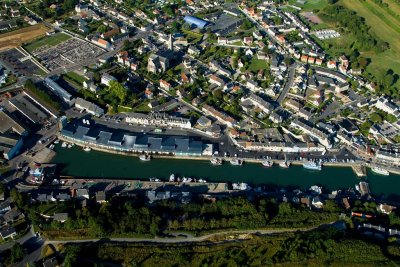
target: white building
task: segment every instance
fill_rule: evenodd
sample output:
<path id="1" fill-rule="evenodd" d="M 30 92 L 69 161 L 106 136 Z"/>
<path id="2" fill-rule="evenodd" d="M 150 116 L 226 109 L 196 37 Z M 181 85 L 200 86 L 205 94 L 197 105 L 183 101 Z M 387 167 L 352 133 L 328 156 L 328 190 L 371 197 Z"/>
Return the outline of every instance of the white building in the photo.
<path id="1" fill-rule="evenodd" d="M 101 78 L 101 84 L 108 86 L 110 85 L 108 84 L 112 81 L 116 81 L 116 78 L 106 73 L 104 73 Z"/>
<path id="2" fill-rule="evenodd" d="M 171 116 L 166 113 L 152 113 L 148 114 L 138 113 L 128 113 L 127 117 L 125 119 L 127 123 L 132 123 L 142 125 L 153 125 L 163 127 L 177 127 L 181 128 L 190 129 L 192 126 L 190 120 L 190 119 L 183 118 L 174 116 Z"/>

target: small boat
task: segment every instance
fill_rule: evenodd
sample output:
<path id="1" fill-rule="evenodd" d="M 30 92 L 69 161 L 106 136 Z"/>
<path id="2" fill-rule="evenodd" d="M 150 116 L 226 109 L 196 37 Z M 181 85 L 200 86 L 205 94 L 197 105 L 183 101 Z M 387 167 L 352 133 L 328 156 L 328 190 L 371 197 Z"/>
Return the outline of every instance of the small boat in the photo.
<path id="1" fill-rule="evenodd" d="M 206 183 L 208 182 L 204 179 L 199 179 L 198 182 L 201 183 Z"/>
<path id="2" fill-rule="evenodd" d="M 54 144 L 59 144 L 60 142 L 59 138 L 58 140 L 57 138 L 54 142 Z"/>
<path id="3" fill-rule="evenodd" d="M 140 155 L 139 158 L 140 160 L 145 161 L 150 161 L 151 160 L 151 156 L 149 155 Z"/>
<path id="4" fill-rule="evenodd" d="M 53 144 L 49 146 L 49 149 L 53 150 L 55 146 L 54 144 Z"/>
<path id="5" fill-rule="evenodd" d="M 68 144 L 67 147 L 68 149 L 69 147 L 69 149 L 73 147 L 73 145 L 72 144 Z"/>
<path id="6" fill-rule="evenodd" d="M 303 167 L 306 169 L 312 170 L 316 170 L 321 171 L 322 169 L 321 165 L 311 161 L 312 162 L 303 163 Z"/>
<path id="7" fill-rule="evenodd" d="M 236 166 L 241 166 L 243 163 L 243 161 L 239 159 L 233 159 L 229 162 L 233 165 Z"/>
<path id="8" fill-rule="evenodd" d="M 388 171 L 385 169 L 378 167 L 372 167 L 371 169 L 374 173 L 382 175 L 387 176 L 390 174 L 389 171 Z"/>
<path id="9" fill-rule="evenodd" d="M 317 194 L 322 194 L 322 187 L 315 185 L 314 185 L 310 187 L 309 190 L 310 191 Z"/>
<path id="10" fill-rule="evenodd" d="M 61 146 L 62 148 L 66 148 L 67 147 L 67 143 L 65 142 L 63 142 Z"/>
<path id="11" fill-rule="evenodd" d="M 283 168 L 289 168 L 290 166 L 290 162 L 284 161 L 283 161 L 279 163 L 279 166 Z"/>
<path id="12" fill-rule="evenodd" d="M 214 165 L 222 165 L 222 160 L 218 158 L 212 158 L 211 160 L 211 164 Z"/>
<path id="13" fill-rule="evenodd" d="M 182 182 L 184 183 L 188 183 L 192 182 L 192 178 L 189 178 L 183 177 Z"/>
<path id="14" fill-rule="evenodd" d="M 150 182 L 160 182 L 160 179 L 156 178 L 150 178 Z"/>
<path id="15" fill-rule="evenodd" d="M 84 147 L 84 151 L 88 152 L 92 150 L 91 149 L 90 147 Z"/>
<path id="16" fill-rule="evenodd" d="M 169 182 L 175 182 L 175 175 L 173 174 L 171 174 L 169 178 Z"/>
<path id="17" fill-rule="evenodd" d="M 273 166 L 273 162 L 271 161 L 263 161 L 262 164 L 263 167 L 268 168 L 272 167 Z"/>
<path id="18" fill-rule="evenodd" d="M 247 190 L 251 189 L 250 185 L 249 187 L 248 184 L 244 183 L 239 183 L 241 184 L 235 183 L 233 183 L 232 186 L 233 190 Z"/>

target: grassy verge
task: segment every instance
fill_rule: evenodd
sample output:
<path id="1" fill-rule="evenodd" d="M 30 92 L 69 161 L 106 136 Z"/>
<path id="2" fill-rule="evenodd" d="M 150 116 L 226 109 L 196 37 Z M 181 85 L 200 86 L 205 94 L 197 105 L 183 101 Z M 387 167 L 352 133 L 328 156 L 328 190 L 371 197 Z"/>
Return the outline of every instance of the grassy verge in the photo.
<path id="1" fill-rule="evenodd" d="M 64 33 L 57 33 L 51 36 L 46 36 L 40 39 L 29 44 L 24 46 L 24 47 L 27 51 L 31 53 L 35 50 L 41 47 L 46 46 L 55 46 L 71 38 L 72 37 Z"/>

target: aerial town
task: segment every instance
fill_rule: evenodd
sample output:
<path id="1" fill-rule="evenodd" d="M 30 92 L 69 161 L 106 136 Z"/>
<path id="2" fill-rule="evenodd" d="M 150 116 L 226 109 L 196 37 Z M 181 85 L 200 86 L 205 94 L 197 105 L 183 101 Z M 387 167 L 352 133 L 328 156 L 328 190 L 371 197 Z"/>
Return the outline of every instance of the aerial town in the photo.
<path id="1" fill-rule="evenodd" d="M 400 84 L 395 63 L 388 61 L 383 73 L 374 72 L 378 59 L 368 57 L 370 51 L 378 55 L 397 48 L 389 41 L 376 37 L 368 26 L 352 29 L 351 24 L 365 21 L 339 0 L 239 1 L 203 0 L 169 1 L 77 0 L 55 1 L 24 0 L 20 1 L 2 1 L 0 8 L 0 187 L 0 256 L 5 266 L 78 266 L 84 263 L 105 265 L 114 261 L 121 266 L 150 266 L 155 263 L 147 260 L 127 262 L 128 253 L 139 253 L 133 248 L 119 259 L 94 254 L 106 244 L 89 243 L 96 239 L 107 237 L 116 242 L 151 242 L 170 243 L 207 241 L 202 234 L 217 239 L 217 232 L 246 230 L 249 235 L 281 234 L 290 239 L 293 229 L 303 232 L 329 224 L 338 231 L 385 243 L 395 262 L 400 258 L 400 216 L 395 208 L 400 204 L 398 191 L 400 170 Z M 334 186 L 317 183 L 258 181 L 237 178 L 240 173 L 248 175 L 269 172 L 274 175 L 300 175 L 323 179 L 329 174 Z M 261 264 L 290 263 L 289 256 L 276 252 L 269 262 Z M 222 167 L 234 177 L 230 181 L 217 176 Z M 369 258 L 371 265 L 389 263 L 383 259 Z M 358 38 L 348 49 L 343 38 Z M 113 224 L 121 218 L 121 224 L 134 220 L 141 218 L 130 226 Z M 216 264 L 217 258 L 230 256 L 214 255 L 216 261 L 202 262 L 201 266 Z M 340 16 L 349 21 L 347 25 L 333 22 Z M 230 217 L 224 212 L 224 205 L 233 206 Z M 80 239 L 88 247 L 80 247 L 71 242 Z M 104 174 L 103 161 L 114 175 Z M 164 173 L 177 165 L 177 161 L 183 169 Z M 300 213 L 298 221 L 289 218 L 295 212 Z M 132 161 L 132 168 L 124 167 L 122 162 Z M 380 182 L 393 191 L 379 189 Z M 82 258 L 84 249 L 88 251 L 87 262 Z M 278 211 L 259 213 L 267 207 Z M 371 0 L 367 0 L 382 9 L 388 10 Z M 170 260 L 162 266 L 175 265 Z M 71 171 L 74 160 L 78 167 Z"/>

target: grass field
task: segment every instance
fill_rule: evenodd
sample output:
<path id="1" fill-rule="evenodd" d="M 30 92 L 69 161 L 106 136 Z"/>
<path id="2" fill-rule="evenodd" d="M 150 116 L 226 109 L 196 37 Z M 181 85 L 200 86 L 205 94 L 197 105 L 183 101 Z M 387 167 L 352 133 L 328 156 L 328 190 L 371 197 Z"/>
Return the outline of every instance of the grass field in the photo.
<path id="1" fill-rule="evenodd" d="M 251 61 L 250 66 L 249 64 L 248 70 L 253 72 L 257 72 L 261 69 L 265 69 L 264 70 L 268 69 L 268 65 L 265 60 L 262 60 L 253 58 Z"/>
<path id="2" fill-rule="evenodd" d="M 65 41 L 71 38 L 72 37 L 68 35 L 63 33 L 57 33 L 51 36 L 46 36 L 29 44 L 23 47 L 27 50 L 27 51 L 31 53 L 36 49 L 43 46 L 47 45 L 48 46 L 55 46 L 60 43 Z"/>
<path id="3" fill-rule="evenodd" d="M 391 48 L 383 53 L 374 54 L 376 53 L 368 53 L 364 55 L 372 59 L 372 63 L 368 66 L 367 70 L 375 75 L 386 72 L 389 68 L 393 69 L 396 73 L 400 74 L 400 20 L 392 16 L 384 9 L 376 4 L 371 0 L 362 1 L 360 0 L 344 1 L 340 2 L 346 7 L 357 12 L 357 14 L 365 18 L 366 22 L 371 28 L 372 32 L 382 40 L 388 42 Z M 392 8 L 396 7 L 400 11 L 400 5 L 391 0 L 390 0 Z M 400 86 L 400 81 L 395 85 Z"/>
<path id="4" fill-rule="evenodd" d="M 327 0 L 306 0 L 306 3 L 303 5 L 297 3 L 297 0 L 291 0 L 288 2 L 292 5 L 300 7 L 304 11 L 311 11 L 315 9 L 322 9 L 328 4 Z"/>
<path id="5" fill-rule="evenodd" d="M 44 36 L 49 29 L 45 26 L 42 24 L 38 24 L 36 25 L 24 28 L 14 31 L 3 34 L 0 35 L 0 51 L 6 49 L 18 47 L 25 43 L 29 42 L 39 37 L 40 37 Z"/>

